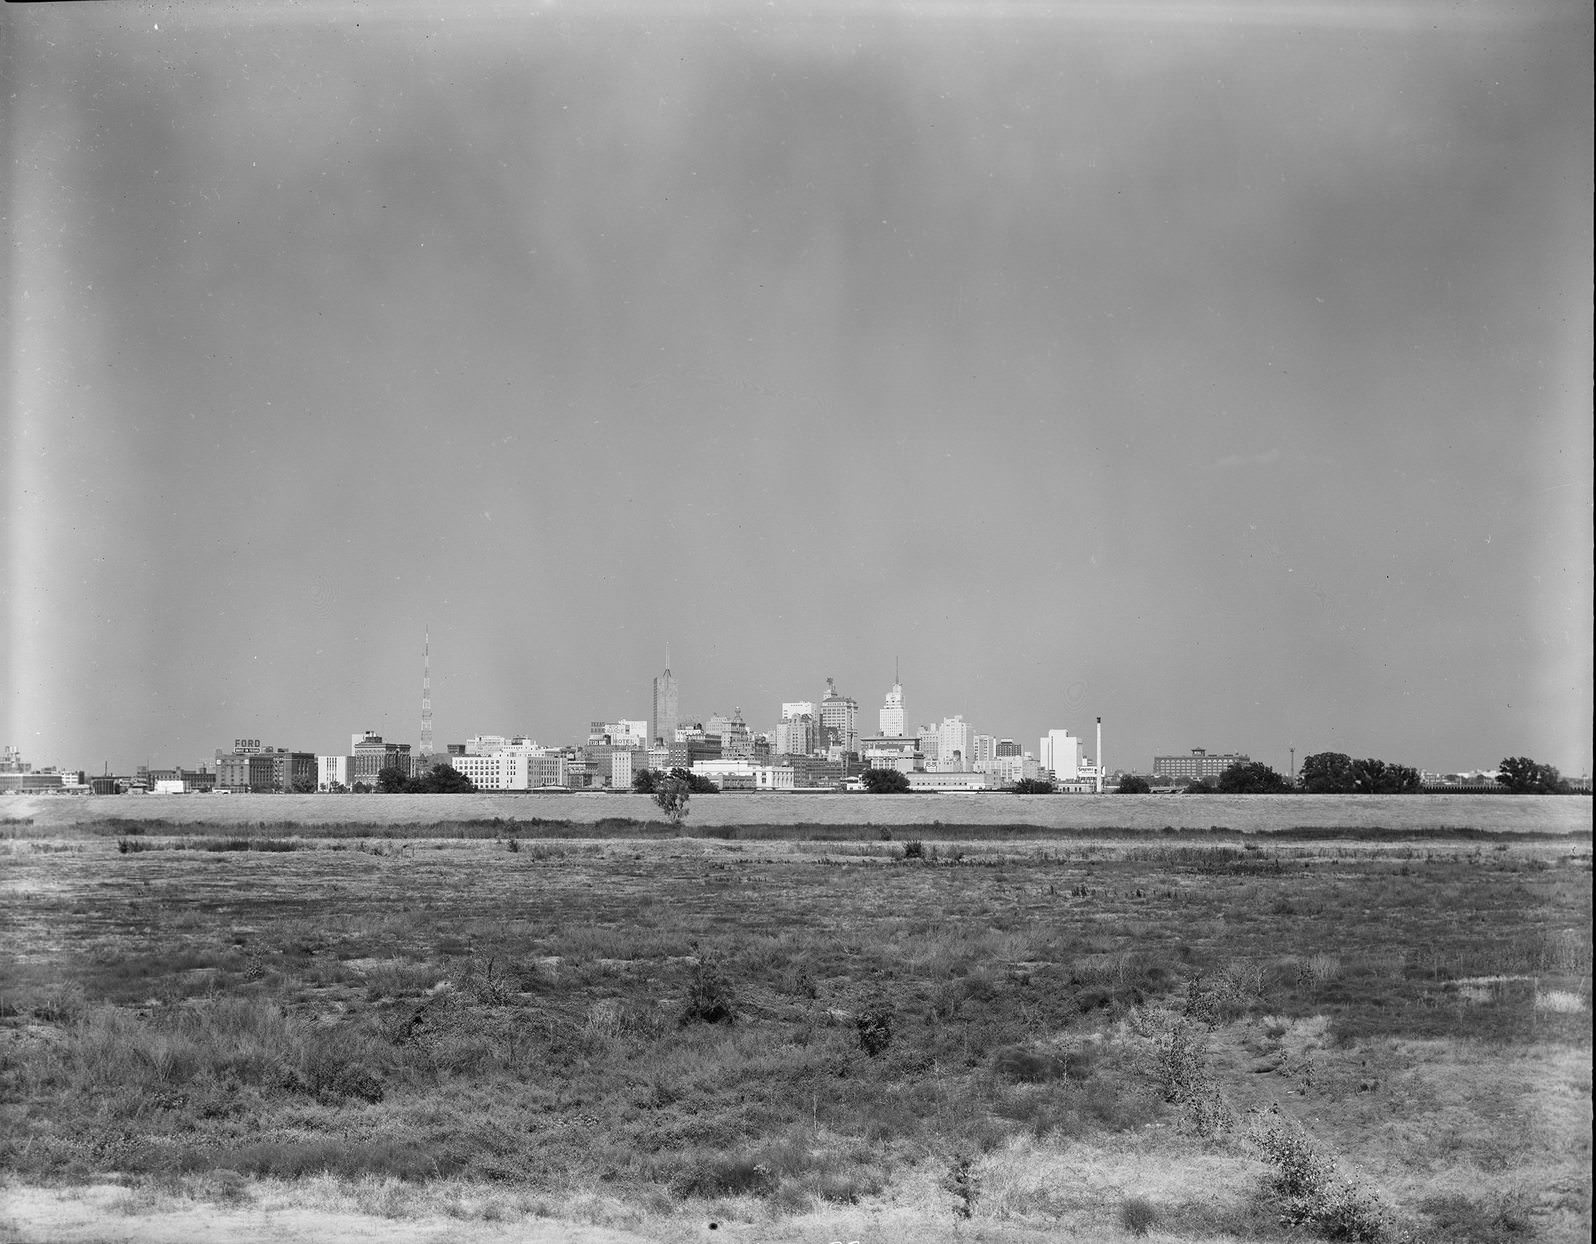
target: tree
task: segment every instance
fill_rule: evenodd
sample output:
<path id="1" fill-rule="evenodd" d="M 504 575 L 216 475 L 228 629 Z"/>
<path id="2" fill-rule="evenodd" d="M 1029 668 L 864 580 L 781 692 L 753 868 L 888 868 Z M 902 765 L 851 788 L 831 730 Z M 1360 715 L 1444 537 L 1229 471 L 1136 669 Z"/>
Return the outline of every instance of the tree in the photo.
<path id="1" fill-rule="evenodd" d="M 1282 793 L 1290 790 L 1286 780 L 1277 772 L 1267 765 L 1256 761 L 1239 761 L 1227 767 L 1218 779 L 1217 790 L 1222 793 L 1233 794 L 1259 794 Z"/>
<path id="2" fill-rule="evenodd" d="M 1370 794 L 1391 794 L 1416 793 L 1420 788 L 1420 779 L 1417 771 L 1407 766 L 1387 762 L 1374 758 L 1366 758 L 1352 762 L 1354 784 L 1353 789 L 1355 793 Z"/>
<path id="3" fill-rule="evenodd" d="M 1527 756 L 1503 758 L 1496 779 L 1509 793 L 1522 794 L 1545 794 L 1566 793 L 1569 788 L 1555 767 L 1538 763 Z"/>
<path id="4" fill-rule="evenodd" d="M 1121 776 L 1115 793 L 1124 794 L 1149 794 L 1152 790 L 1146 778 L 1133 774 Z"/>
<path id="5" fill-rule="evenodd" d="M 910 790 L 910 781 L 904 773 L 896 769 L 869 768 L 861 774 L 861 780 L 869 793 L 876 794 L 905 793 Z"/>
<path id="6" fill-rule="evenodd" d="M 1355 788 L 1355 778 L 1352 760 L 1347 754 L 1327 752 L 1306 756 L 1300 770 L 1300 786 L 1304 792 L 1314 794 L 1332 794 L 1351 793 Z"/>
<path id="7" fill-rule="evenodd" d="M 1422 790 L 1422 779 L 1418 770 L 1409 766 L 1394 763 L 1388 765 L 1386 771 L 1387 789 L 1385 793 L 1404 794 L 1416 794 Z"/>
<path id="8" fill-rule="evenodd" d="M 688 792 L 696 794 L 711 794 L 720 792 L 720 787 L 705 775 L 694 773 L 690 769 L 678 766 L 670 769 L 670 775 L 686 783 Z"/>
<path id="9" fill-rule="evenodd" d="M 377 773 L 376 789 L 381 793 L 387 794 L 404 792 L 407 788 L 409 781 L 408 777 L 398 766 L 386 766 Z"/>
<path id="10" fill-rule="evenodd" d="M 442 763 L 435 766 L 420 776 L 409 781 L 404 789 L 416 793 L 472 793 L 476 789 L 470 779 L 447 763 Z"/>
<path id="11" fill-rule="evenodd" d="M 301 794 L 316 793 L 317 789 L 317 785 L 315 781 L 311 779 L 300 778 L 292 782 L 291 787 L 292 793 Z"/>
<path id="12" fill-rule="evenodd" d="M 632 780 L 632 788 L 635 793 L 651 795 L 655 793 L 658 781 L 664 776 L 659 770 L 644 769 L 634 773 Z"/>
<path id="13" fill-rule="evenodd" d="M 1057 786 L 1053 780 L 1046 778 L 1022 778 L 1014 783 L 1010 789 L 1015 794 L 1054 794 L 1057 790 Z"/>
<path id="14" fill-rule="evenodd" d="M 691 783 L 685 770 L 674 769 L 668 774 L 660 775 L 654 784 L 652 796 L 674 828 L 687 816 Z"/>

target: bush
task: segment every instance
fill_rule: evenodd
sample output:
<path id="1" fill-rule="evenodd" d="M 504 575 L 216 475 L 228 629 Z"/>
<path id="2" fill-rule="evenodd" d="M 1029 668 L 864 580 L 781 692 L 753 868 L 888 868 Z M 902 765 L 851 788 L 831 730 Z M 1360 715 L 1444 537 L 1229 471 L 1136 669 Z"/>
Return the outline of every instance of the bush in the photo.
<path id="1" fill-rule="evenodd" d="M 711 955 L 703 954 L 693 967 L 680 1020 L 683 1025 L 697 1022 L 730 1024 L 736 1021 L 736 999 L 734 987 Z"/>
<path id="2" fill-rule="evenodd" d="M 1137 775 L 1125 775 L 1120 780 L 1115 792 L 1121 794 L 1148 794 L 1152 791 L 1150 785 L 1145 778 Z"/>
<path id="3" fill-rule="evenodd" d="M 1009 1047 L 998 1050 L 993 1059 L 994 1070 L 1003 1078 L 1012 1083 L 1045 1083 L 1059 1078 L 1067 1070 L 1064 1061 L 1057 1058 L 1029 1051 L 1019 1047 Z"/>
<path id="4" fill-rule="evenodd" d="M 885 1003 L 876 1002 L 868 1005 L 855 1016 L 854 1022 L 860 1045 L 866 1054 L 873 1057 L 885 1051 L 892 1040 L 893 1012 Z"/>
<path id="5" fill-rule="evenodd" d="M 1135 1236 L 1145 1236 L 1158 1223 L 1159 1215 L 1155 1206 L 1143 1197 L 1129 1197 L 1122 1204 L 1120 1210 L 1120 1222 L 1125 1229 Z"/>
<path id="6" fill-rule="evenodd" d="M 912 840 L 904 843 L 902 858 L 906 860 L 922 860 L 925 856 L 924 844 L 919 840 Z"/>
<path id="7" fill-rule="evenodd" d="M 1171 1031 L 1161 1045 L 1157 1067 L 1157 1078 L 1165 1101 L 1174 1104 L 1184 1104 L 1198 1097 L 1210 1087 L 1203 1044 L 1192 1025 L 1182 1020 Z"/>
<path id="8" fill-rule="evenodd" d="M 1309 1228 L 1331 1240 L 1368 1244 L 1386 1239 L 1392 1216 L 1373 1193 L 1340 1176 L 1334 1160 L 1317 1149 L 1300 1126 L 1271 1117 L 1255 1130 L 1252 1140 L 1265 1159 L 1275 1167 L 1270 1189 L 1283 1201 L 1282 1226 Z"/>
<path id="9" fill-rule="evenodd" d="M 1468 1241 L 1472 1244 L 1509 1244 L 1530 1234 L 1532 1225 L 1523 1195 L 1510 1193 L 1484 1201 L 1477 1201 L 1465 1196 L 1453 1194 L 1430 1196 L 1421 1201 L 1419 1207 L 1433 1222 L 1444 1240 Z"/>
<path id="10" fill-rule="evenodd" d="M 970 1219 L 980 1195 L 979 1178 L 974 1170 L 974 1158 L 966 1153 L 958 1153 L 952 1158 L 943 1186 L 957 1198 L 953 1213 L 957 1218 Z"/>

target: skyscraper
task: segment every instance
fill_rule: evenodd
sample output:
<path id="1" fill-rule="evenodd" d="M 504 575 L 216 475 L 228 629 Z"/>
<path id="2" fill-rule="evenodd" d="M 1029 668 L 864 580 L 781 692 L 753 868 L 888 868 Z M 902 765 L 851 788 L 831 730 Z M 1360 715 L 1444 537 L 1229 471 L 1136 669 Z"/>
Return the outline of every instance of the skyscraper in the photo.
<path id="1" fill-rule="evenodd" d="M 938 728 L 938 751 L 940 767 L 943 771 L 968 771 L 973 768 L 974 750 L 972 746 L 970 726 L 959 714 L 943 719 Z"/>
<path id="2" fill-rule="evenodd" d="M 678 685 L 668 665 L 665 671 L 653 680 L 652 714 L 650 721 L 650 736 L 655 742 L 674 743 L 678 719 Z"/>
<path id="3" fill-rule="evenodd" d="M 879 717 L 881 737 L 903 737 L 905 729 L 905 715 L 902 683 L 895 681 L 885 698 Z"/>
<path id="4" fill-rule="evenodd" d="M 846 752 L 856 752 L 858 748 L 858 702 L 837 692 L 834 680 L 827 677 L 827 694 L 820 707 L 820 722 L 824 733 L 823 744 L 841 746 Z"/>

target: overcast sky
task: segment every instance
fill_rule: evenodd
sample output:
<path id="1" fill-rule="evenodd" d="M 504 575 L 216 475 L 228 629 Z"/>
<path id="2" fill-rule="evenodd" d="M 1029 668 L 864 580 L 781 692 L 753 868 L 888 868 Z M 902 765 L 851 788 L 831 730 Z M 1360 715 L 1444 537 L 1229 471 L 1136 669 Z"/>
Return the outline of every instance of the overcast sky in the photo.
<path id="1" fill-rule="evenodd" d="M 644 717 L 668 646 L 688 718 L 740 706 L 753 729 L 771 729 L 783 700 L 822 698 L 827 675 L 859 700 L 870 731 L 898 660 L 912 723 L 954 715 L 1027 746 L 1055 725 L 1088 737 L 1101 714 L 1109 765 L 1147 768 L 1155 751 L 1244 751 L 1285 769 L 1291 744 L 1453 770 L 1526 753 L 1577 774 L 1591 769 L 1592 18 L 1589 3 L 596 4 L 312 3 L 7 5 L 0 19 L 7 151 L 4 738 L 38 766 L 191 765 L 240 736 L 327 754 L 363 728 L 418 741 L 424 627 L 429 627 L 437 745 L 490 731 L 580 742 L 590 718 Z"/>

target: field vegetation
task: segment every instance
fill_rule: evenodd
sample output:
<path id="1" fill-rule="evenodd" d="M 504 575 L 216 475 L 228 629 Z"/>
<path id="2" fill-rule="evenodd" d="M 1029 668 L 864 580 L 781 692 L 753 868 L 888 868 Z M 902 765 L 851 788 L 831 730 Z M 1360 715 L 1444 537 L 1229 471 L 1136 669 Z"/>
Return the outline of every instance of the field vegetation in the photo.
<path id="1" fill-rule="evenodd" d="M 1592 830 L 1592 800 L 1588 797 L 1480 795 L 1169 795 L 1058 795 L 1042 798 L 997 792 L 880 796 L 871 794 L 727 792 L 692 800 L 688 822 L 695 833 L 709 827 L 831 825 L 861 832 L 909 826 L 980 826 L 1062 831 L 1200 829 L 1221 826 L 1241 833 L 1303 828 L 1384 831 L 1474 830 L 1565 834 Z M 193 825 L 215 830 L 258 824 L 309 829 L 326 825 L 408 825 L 420 829 L 439 824 L 509 821 L 592 825 L 602 822 L 637 822 L 668 830 L 667 820 L 647 794 L 584 793 L 156 795 L 91 798 L 59 797 L 0 797 L 0 824 L 26 825 L 45 835 L 115 818 Z"/>
<path id="2" fill-rule="evenodd" d="M 122 1182 L 133 1214 L 153 1204 L 259 1205 L 293 1191 L 394 1218 L 441 1213 L 476 1225 L 579 1221 L 660 1238 L 741 1240 L 1116 1239 L 1585 1240 L 1590 1229 L 1591 855 L 1588 834 L 1539 842 L 1508 835 L 1189 834 L 1064 836 L 814 826 L 830 839 L 749 826 L 682 838 L 660 822 L 586 830 L 466 819 L 423 838 L 325 826 L 107 824 L 54 834 L 12 823 L 0 845 L 0 1162 L 13 1188 Z"/>

